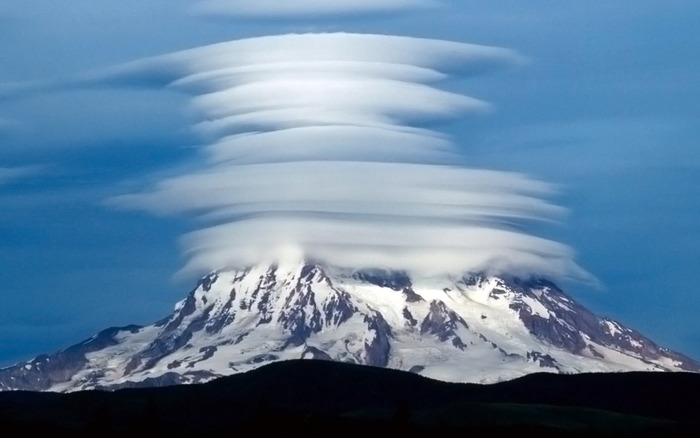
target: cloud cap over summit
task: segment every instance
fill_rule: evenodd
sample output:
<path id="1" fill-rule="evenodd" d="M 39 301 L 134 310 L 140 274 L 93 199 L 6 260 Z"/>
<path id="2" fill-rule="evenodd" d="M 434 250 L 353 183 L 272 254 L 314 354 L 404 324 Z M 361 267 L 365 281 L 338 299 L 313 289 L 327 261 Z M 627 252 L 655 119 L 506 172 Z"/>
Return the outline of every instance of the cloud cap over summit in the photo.
<path id="1" fill-rule="evenodd" d="M 202 169 L 163 181 L 148 191 L 114 198 L 111 204 L 162 213 L 191 213 L 206 225 L 181 240 L 190 261 L 185 270 L 199 272 L 250 265 L 294 251 L 343 267 L 381 267 L 427 274 L 461 273 L 471 271 L 584 279 L 589 276 L 572 260 L 572 251 L 564 245 L 526 234 L 527 223 L 557 221 L 565 211 L 545 200 L 556 192 L 554 187 L 516 173 L 470 168 L 447 137 L 435 130 L 438 123 L 471 114 L 482 114 L 492 107 L 487 103 L 437 86 L 452 75 L 474 75 L 521 63 L 524 57 L 508 49 L 437 40 L 368 34 L 327 33 L 278 35 L 221 43 L 134 62 L 96 75 L 91 81 L 114 83 L 135 83 L 160 77 L 160 84 L 190 94 L 196 130 L 209 142 L 202 149 L 206 163 Z"/>

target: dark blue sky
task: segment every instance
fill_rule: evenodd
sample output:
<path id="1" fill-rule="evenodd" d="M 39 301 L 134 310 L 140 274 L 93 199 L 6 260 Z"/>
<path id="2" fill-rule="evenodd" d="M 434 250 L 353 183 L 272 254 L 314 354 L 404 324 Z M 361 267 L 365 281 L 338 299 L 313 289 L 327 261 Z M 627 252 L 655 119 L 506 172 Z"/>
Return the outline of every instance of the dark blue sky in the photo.
<path id="1" fill-rule="evenodd" d="M 176 239 L 196 226 L 185 218 L 163 218 L 112 209 L 103 203 L 109 197 L 133 191 L 194 165 L 199 140 L 191 131 L 186 98 L 168 90 L 128 88 L 58 89 L 51 92 L 31 92 L 39 81 L 51 81 L 141 58 L 236 38 L 292 32 L 345 31 L 407 35 L 499 46 L 517 50 L 531 60 L 527 65 L 493 75 L 455 80 L 447 87 L 493 103 L 494 114 L 456 121 L 445 127 L 464 151 L 470 165 L 521 172 L 557 184 L 562 192 L 556 201 L 571 211 L 565 222 L 537 231 L 574 247 L 579 264 L 600 279 L 601 289 L 579 284 L 566 285 L 578 299 L 598 313 L 616 318 L 660 343 L 700 359 L 700 292 L 696 277 L 700 263 L 700 155 L 697 151 L 700 137 L 700 36 L 697 31 L 700 9 L 698 2 L 677 0 L 565 1 L 443 1 L 441 7 L 426 10 L 307 19 L 206 17 L 193 12 L 194 1 L 26 0 L 0 3 L 0 298 L 0 365 L 68 346 L 107 326 L 150 323 L 163 316 L 194 286 L 195 277 L 175 282 L 171 277 L 184 264 Z"/>

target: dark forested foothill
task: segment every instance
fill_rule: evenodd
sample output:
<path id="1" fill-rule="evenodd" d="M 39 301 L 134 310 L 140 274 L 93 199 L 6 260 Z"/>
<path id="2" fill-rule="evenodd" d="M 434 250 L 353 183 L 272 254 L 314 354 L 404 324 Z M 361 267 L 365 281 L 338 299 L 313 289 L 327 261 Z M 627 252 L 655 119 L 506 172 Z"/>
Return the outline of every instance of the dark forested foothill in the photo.
<path id="1" fill-rule="evenodd" d="M 66 394 L 21 392 L 0 392 L 0 425 L 5 431 L 65 433 L 80 436 L 122 436 L 145 433 L 149 436 L 230 436 L 240 433 L 269 431 L 271 424 L 288 432 L 332 433 L 339 430 L 349 433 L 401 433 L 409 436 L 437 432 L 483 433 L 490 432 L 533 432 L 540 436 L 660 436 L 700 436 L 699 401 L 700 375 L 689 373 L 632 373 L 568 375 L 536 374 L 515 380 L 492 385 L 454 384 L 427 379 L 411 373 L 325 361 L 305 360 L 275 363 L 250 372 L 223 378 L 204 384 L 107 391 L 90 391 Z"/>

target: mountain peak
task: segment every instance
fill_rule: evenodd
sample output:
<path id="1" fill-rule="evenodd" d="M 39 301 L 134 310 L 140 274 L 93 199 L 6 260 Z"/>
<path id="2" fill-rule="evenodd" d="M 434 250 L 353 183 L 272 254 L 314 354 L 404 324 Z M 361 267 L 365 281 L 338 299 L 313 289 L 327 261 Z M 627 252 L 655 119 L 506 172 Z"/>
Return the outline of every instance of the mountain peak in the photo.
<path id="1" fill-rule="evenodd" d="M 458 277 L 415 278 L 406 272 L 378 268 L 353 270 L 341 269 L 301 258 L 290 258 L 282 262 L 267 263 L 240 269 L 215 271 L 203 277 L 185 299 L 179 302 L 171 315 L 150 326 L 107 329 L 92 338 L 60 352 L 0 370 L 0 390 L 21 389 L 61 391 L 202 382 L 221 376 L 250 370 L 271 362 L 297 358 L 331 360 L 406 370 L 442 380 L 465 382 L 496 382 L 539 371 L 562 373 L 646 370 L 677 370 L 700 371 L 700 366 L 689 358 L 660 347 L 637 332 L 609 319 L 597 317 L 548 280 L 528 280 L 473 274 Z"/>

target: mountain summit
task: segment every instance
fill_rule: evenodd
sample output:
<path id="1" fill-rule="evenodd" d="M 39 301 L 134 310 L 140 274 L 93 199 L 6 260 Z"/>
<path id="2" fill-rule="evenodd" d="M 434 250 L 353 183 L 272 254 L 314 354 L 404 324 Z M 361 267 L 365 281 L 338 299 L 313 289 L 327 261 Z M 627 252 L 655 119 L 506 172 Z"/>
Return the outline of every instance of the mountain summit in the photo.
<path id="1" fill-rule="evenodd" d="M 597 317 L 549 281 L 477 275 L 419 280 L 399 271 L 375 270 L 350 271 L 308 262 L 260 265 L 243 270 L 213 272 L 201 279 L 190 295 L 176 305 L 172 314 L 152 325 L 109 328 L 84 341 L 52 355 L 46 355 L 0 370 L 0 390 L 67 391 L 205 382 L 216 377 L 247 371 L 275 361 L 303 358 L 339 361 L 405 370 L 445 381 L 490 383 L 542 371 L 564 373 L 628 371 L 700 371 L 700 365 L 689 358 L 659 346 L 642 335 L 610 319 Z"/>

